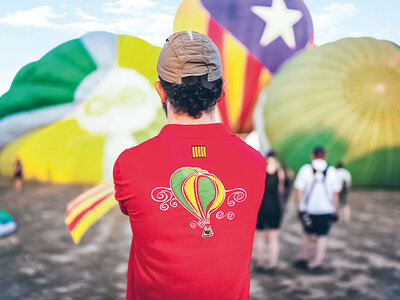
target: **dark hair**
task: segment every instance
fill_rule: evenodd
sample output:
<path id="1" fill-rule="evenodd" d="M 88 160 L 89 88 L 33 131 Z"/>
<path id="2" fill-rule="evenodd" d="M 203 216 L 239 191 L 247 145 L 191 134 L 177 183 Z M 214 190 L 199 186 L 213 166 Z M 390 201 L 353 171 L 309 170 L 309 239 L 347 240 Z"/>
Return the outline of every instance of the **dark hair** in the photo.
<path id="1" fill-rule="evenodd" d="M 326 153 L 325 149 L 323 147 L 319 146 L 318 146 L 313 149 L 313 156 L 317 158 L 321 158 L 325 157 Z"/>
<path id="2" fill-rule="evenodd" d="M 196 119 L 200 118 L 204 112 L 210 112 L 214 107 L 220 98 L 222 91 L 222 78 L 209 82 L 207 80 L 207 75 L 203 75 L 201 76 L 194 76 L 182 77 L 182 84 L 170 83 L 160 78 L 160 83 L 166 94 L 167 99 L 174 109 L 176 113 L 185 113 Z"/>
<path id="3" fill-rule="evenodd" d="M 266 157 L 267 158 L 272 157 L 276 158 L 277 156 L 277 155 L 276 151 L 272 150 L 271 150 L 267 152 Z"/>
<path id="4" fill-rule="evenodd" d="M 336 164 L 336 168 L 343 168 L 344 166 L 345 165 L 341 162 L 337 162 Z"/>

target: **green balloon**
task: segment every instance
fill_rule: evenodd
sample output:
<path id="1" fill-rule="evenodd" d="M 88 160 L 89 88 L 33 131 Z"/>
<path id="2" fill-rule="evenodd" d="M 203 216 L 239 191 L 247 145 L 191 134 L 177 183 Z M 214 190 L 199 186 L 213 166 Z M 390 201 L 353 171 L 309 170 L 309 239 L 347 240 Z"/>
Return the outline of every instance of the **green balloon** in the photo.
<path id="1" fill-rule="evenodd" d="M 277 150 L 282 161 L 288 164 L 292 169 L 298 170 L 301 165 L 310 161 L 312 149 L 316 146 L 324 146 L 327 151 L 327 157 L 330 165 L 342 160 L 353 175 L 353 183 L 359 186 L 395 188 L 400 187 L 400 56 L 400 49 L 395 43 L 369 38 L 347 38 L 335 42 L 308 49 L 285 64 L 260 96 L 265 100 L 262 109 L 264 131 L 273 149 Z"/>

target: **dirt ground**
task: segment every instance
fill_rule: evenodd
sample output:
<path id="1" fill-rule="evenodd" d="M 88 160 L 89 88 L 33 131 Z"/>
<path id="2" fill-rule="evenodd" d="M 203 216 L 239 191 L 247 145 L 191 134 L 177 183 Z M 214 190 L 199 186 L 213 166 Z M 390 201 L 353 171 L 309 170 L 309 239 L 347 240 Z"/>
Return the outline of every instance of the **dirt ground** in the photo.
<path id="1" fill-rule="evenodd" d="M 88 188 L 81 186 L 63 186 L 47 184 L 26 183 L 21 193 L 16 193 L 10 181 L 0 177 L 0 207 L 12 214 L 19 224 L 19 231 L 14 235 L 0 240 L 0 300 L 23 299 L 123 299 L 125 294 L 127 264 L 130 242 L 130 228 L 127 220 L 116 207 L 110 212 L 86 234 L 79 245 L 74 245 L 64 223 L 65 207 L 67 202 Z M 291 264 L 295 258 L 301 231 L 295 216 L 293 198 L 289 205 L 281 233 L 281 257 L 278 274 L 272 277 L 267 275 L 252 274 L 250 293 L 252 300 L 273 299 L 400 299 L 400 192 L 390 191 L 353 191 L 349 198 L 352 207 L 353 217 L 350 225 L 338 224 L 332 230 L 329 241 L 326 263 L 329 273 L 322 275 L 309 275 L 293 269 Z"/>

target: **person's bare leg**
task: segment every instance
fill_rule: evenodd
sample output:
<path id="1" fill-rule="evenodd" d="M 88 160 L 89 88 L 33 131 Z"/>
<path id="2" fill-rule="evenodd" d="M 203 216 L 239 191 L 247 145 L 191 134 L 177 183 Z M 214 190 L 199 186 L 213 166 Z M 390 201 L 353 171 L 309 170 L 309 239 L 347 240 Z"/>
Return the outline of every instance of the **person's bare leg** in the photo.
<path id="1" fill-rule="evenodd" d="M 311 240 L 311 236 L 305 233 L 303 235 L 302 242 L 300 246 L 298 259 L 301 260 L 309 260 L 310 254 L 310 248 Z"/>
<path id="2" fill-rule="evenodd" d="M 273 230 L 268 230 L 269 252 L 269 267 L 271 268 L 275 268 L 278 266 L 279 254 L 279 230 L 277 229 L 271 229 Z"/>
<path id="3" fill-rule="evenodd" d="M 345 224 L 349 224 L 351 217 L 351 209 L 349 205 L 347 203 L 343 208 L 343 219 Z"/>
<path id="4" fill-rule="evenodd" d="M 256 264 L 260 266 L 262 266 L 264 265 L 265 257 L 265 246 L 266 240 L 265 238 L 266 234 L 266 230 L 256 230 L 255 234 L 256 246 Z"/>
<path id="5" fill-rule="evenodd" d="M 327 245 L 327 236 L 317 236 L 316 239 L 316 253 L 314 261 L 310 264 L 310 267 L 321 266 L 325 257 Z"/>
<path id="6" fill-rule="evenodd" d="M 22 179 L 19 179 L 19 178 L 15 180 L 15 186 L 17 191 L 20 192 L 18 191 L 22 190 Z"/>

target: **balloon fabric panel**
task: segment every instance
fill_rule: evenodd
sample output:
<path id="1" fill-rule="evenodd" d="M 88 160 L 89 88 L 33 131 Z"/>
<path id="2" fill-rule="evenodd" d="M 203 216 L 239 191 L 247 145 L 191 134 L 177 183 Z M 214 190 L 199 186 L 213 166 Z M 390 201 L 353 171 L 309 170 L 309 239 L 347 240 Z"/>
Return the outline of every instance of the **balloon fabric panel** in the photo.
<path id="1" fill-rule="evenodd" d="M 12 164 L 19 156 L 25 166 L 26 179 L 62 183 L 97 183 L 111 177 L 113 164 L 117 156 L 122 151 L 156 135 L 164 124 L 166 120 L 153 84 L 157 80 L 156 63 L 160 48 L 135 37 L 126 35 L 120 36 L 105 32 L 93 32 L 54 48 L 39 60 L 24 67 L 17 75 L 10 90 L 0 100 L 0 147 L 7 145 L 0 154 L 0 171 L 12 177 Z"/>
<path id="2" fill-rule="evenodd" d="M 0 152 L 0 173 L 5 176 L 12 177 L 14 172 L 13 169 L 13 164 L 9 162 L 15 162 L 19 156 L 19 149 L 20 149 L 34 136 L 35 136 L 38 131 L 38 130 L 29 133 L 9 144 Z M 23 175 L 26 177 L 26 174 Z"/>
<path id="3" fill-rule="evenodd" d="M 269 1 L 247 0 L 249 1 L 229 0 L 214 1 L 208 0 L 184 0 L 176 13 L 174 24 L 174 31 L 189 30 L 194 30 L 207 35 L 214 41 L 220 51 L 223 68 L 223 76 L 227 78 L 228 83 L 225 94 L 217 106 L 221 119 L 233 132 L 242 133 L 250 132 L 253 128 L 252 115 L 258 95 L 262 87 L 267 86 L 271 75 L 289 58 L 309 44 L 313 35 L 313 29 L 310 15 L 302 0 L 288 1 L 279 0 Z M 261 45 L 261 39 L 266 27 L 266 21 L 251 10 L 256 6 L 269 11 L 271 16 L 279 10 L 285 14 L 298 16 L 299 20 L 286 24 L 285 32 L 292 32 L 294 47 L 290 45 L 278 35 L 266 45 Z"/>
<path id="4" fill-rule="evenodd" d="M 136 70 L 148 79 L 152 85 L 158 80 L 156 69 L 156 65 L 161 48 L 157 46 L 154 46 L 141 39 L 135 37 L 124 35 L 118 35 L 118 50 L 119 54 L 118 59 L 118 63 L 120 66 Z M 135 49 L 134 53 L 131 49 Z"/>
<path id="5" fill-rule="evenodd" d="M 96 66 L 79 39 L 64 43 L 47 54 L 38 61 L 30 64 L 21 69 L 17 74 L 13 82 L 9 91 L 0 98 L 0 118 L 20 111 L 29 110 L 52 105 L 62 104 L 74 101 L 74 94 L 75 90 L 84 77 L 96 70 Z"/>
<path id="6" fill-rule="evenodd" d="M 210 0 L 201 0 L 201 2 L 208 11 L 213 19 L 239 40 L 250 52 L 256 56 L 261 63 L 273 73 L 276 72 L 280 65 L 297 51 L 305 47 L 308 43 L 313 34 L 313 29 L 310 15 L 305 5 L 302 0 L 282 1 L 284 0 L 264 1 L 222 0 L 218 1 Z M 301 16 L 300 20 L 294 24 L 295 48 L 290 48 L 280 37 L 266 46 L 260 45 L 260 39 L 267 23 L 252 11 L 252 7 L 258 6 L 267 8 L 273 6 L 274 2 L 279 2 L 286 6 L 287 10 L 297 11 Z"/>
<path id="7" fill-rule="evenodd" d="M 75 120 L 70 119 L 55 124 L 33 134 L 29 134 L 27 138 L 23 137 L 6 147 L 0 156 L 0 160 L 6 160 L 7 153 L 16 153 L 20 157 L 24 164 L 24 175 L 26 179 L 60 183 L 100 182 L 102 178 L 102 147 L 105 141 L 105 137 L 100 135 L 92 136 L 84 130 L 81 129 Z M 14 148 L 21 146 L 18 150 Z M 47 144 L 47 148 L 42 146 Z"/>
<path id="8" fill-rule="evenodd" d="M 398 160 L 396 155 L 400 144 L 399 100 L 400 90 L 400 51 L 393 43 L 369 38 L 348 38 L 305 51 L 286 64 L 272 81 L 267 90 L 267 100 L 263 110 L 265 129 L 273 148 L 282 153 L 282 157 L 293 168 L 297 169 L 301 163 L 294 159 L 296 155 L 305 161 L 309 160 L 311 148 L 317 145 L 325 145 L 331 164 L 341 159 L 354 175 L 354 184 L 361 186 L 382 187 L 399 187 Z"/>

